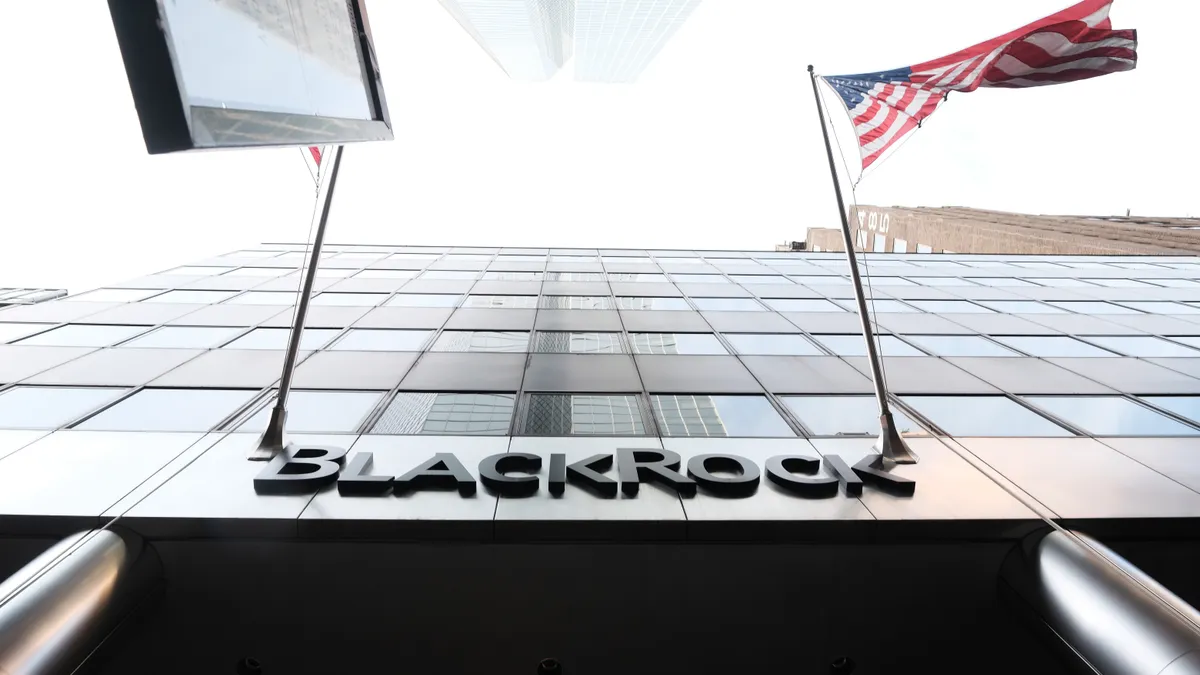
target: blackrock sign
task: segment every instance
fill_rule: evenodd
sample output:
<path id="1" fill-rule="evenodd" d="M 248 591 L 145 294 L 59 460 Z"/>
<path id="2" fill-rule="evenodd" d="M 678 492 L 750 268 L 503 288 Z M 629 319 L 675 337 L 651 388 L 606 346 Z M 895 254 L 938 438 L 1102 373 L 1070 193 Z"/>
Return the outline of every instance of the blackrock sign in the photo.
<path id="1" fill-rule="evenodd" d="M 721 497 L 744 498 L 756 493 L 763 474 L 783 491 L 802 498 L 831 498 L 838 495 L 840 486 L 848 496 L 860 496 L 865 485 L 899 496 L 913 496 L 916 483 L 891 473 L 880 455 L 869 455 L 852 466 L 837 455 L 826 455 L 819 459 L 798 455 L 780 455 L 769 458 L 761 468 L 748 458 L 730 454 L 705 454 L 691 457 L 682 473 L 680 455 L 665 449 L 617 449 L 615 454 L 599 454 L 568 464 L 564 453 L 549 454 L 546 487 L 553 496 L 563 496 L 569 485 L 598 498 L 616 498 L 619 490 L 629 497 L 636 497 L 641 483 L 653 481 L 677 491 L 683 497 L 693 497 L 699 489 Z M 391 493 L 399 495 L 425 490 L 456 490 L 465 497 L 477 493 L 477 478 L 451 453 L 438 453 L 401 476 L 372 475 L 373 453 L 357 452 L 346 462 L 346 449 L 328 446 L 304 446 L 276 456 L 253 481 L 256 493 L 263 495 L 306 495 L 334 482 L 343 496 L 382 496 Z M 500 496 L 517 497 L 535 495 L 542 487 L 543 456 L 524 453 L 501 453 L 484 458 L 477 467 L 478 480 Z M 605 475 L 615 464 L 618 477 Z M 824 461 L 825 473 L 819 471 Z"/>

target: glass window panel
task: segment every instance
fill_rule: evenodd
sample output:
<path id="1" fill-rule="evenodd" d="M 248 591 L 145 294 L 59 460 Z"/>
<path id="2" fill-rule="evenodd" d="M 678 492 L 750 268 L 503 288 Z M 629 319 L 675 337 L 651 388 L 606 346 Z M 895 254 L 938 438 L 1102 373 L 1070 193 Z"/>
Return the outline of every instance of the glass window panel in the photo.
<path id="1" fill-rule="evenodd" d="M 915 286 L 916 284 L 902 277 L 893 276 L 863 275 L 864 284 L 872 286 L 877 285 L 908 286 Z"/>
<path id="2" fill-rule="evenodd" d="M 1200 422 L 1200 396 L 1143 396 L 1139 398 L 1155 406 L 1195 422 Z"/>
<path id="3" fill-rule="evenodd" d="M 917 244 L 916 252 L 920 254 L 928 254 L 932 253 L 932 246 L 925 244 Z"/>
<path id="4" fill-rule="evenodd" d="M 1143 301 L 1120 301 L 1120 304 L 1141 311 L 1156 314 L 1174 315 L 1189 314 L 1200 314 L 1200 309 L 1194 306 L 1181 303 L 1171 302 Z"/>
<path id="5" fill-rule="evenodd" d="M 973 260 L 966 263 L 967 266 L 980 268 L 1001 267 L 1009 267 L 1008 263 L 1000 261 L 988 260 Z"/>
<path id="6" fill-rule="evenodd" d="M 164 272 L 163 274 L 178 275 L 191 275 L 212 276 L 224 274 L 237 268 L 231 267 L 203 266 L 182 266 Z"/>
<path id="7" fill-rule="evenodd" d="M 907 240 L 897 238 L 893 240 L 892 251 L 894 253 L 907 253 Z"/>
<path id="8" fill-rule="evenodd" d="M 702 310 L 719 311 L 766 311 L 764 307 L 754 300 L 746 298 L 692 298 L 693 301 L 698 309 Z"/>
<path id="9" fill-rule="evenodd" d="M 608 277 L 611 282 L 628 282 L 651 283 L 668 283 L 668 279 L 665 274 L 641 273 L 623 273 L 609 272 Z"/>
<path id="10" fill-rule="evenodd" d="M 1029 262 L 1014 262 L 1013 265 L 1020 267 L 1034 269 L 1062 269 L 1062 266 L 1056 263 L 1040 261 L 1031 261 Z"/>
<path id="11" fill-rule="evenodd" d="M 313 298 L 312 304 L 319 306 L 375 306 L 380 304 L 388 295 L 384 293 L 353 293 L 323 292 Z"/>
<path id="12" fill-rule="evenodd" d="M 1146 288 L 1150 287 L 1149 285 L 1132 279 L 1112 278 L 1088 278 L 1083 280 L 1099 286 L 1109 287 L 1130 288 Z"/>
<path id="13" fill-rule="evenodd" d="M 634 354 L 683 354 L 692 355 L 727 354 L 728 352 L 713 334 L 701 333 L 631 333 L 629 337 Z"/>
<path id="14" fill-rule="evenodd" d="M 1020 356 L 1017 353 L 980 336 L 934 335 L 906 335 L 905 338 L 935 355 L 942 356 L 985 357 L 1005 357 Z"/>
<path id="15" fill-rule="evenodd" d="M 819 436 L 877 436 L 881 433 L 878 404 L 873 396 L 782 396 L 782 400 L 812 435 Z M 926 432 L 894 406 L 890 406 L 897 429 L 903 435 L 925 435 Z"/>
<path id="16" fill-rule="evenodd" d="M 882 234 L 876 233 L 874 236 L 872 248 L 873 252 L 882 253 L 887 251 L 886 236 Z"/>
<path id="17" fill-rule="evenodd" d="M 470 308 L 537 308 L 537 296 L 507 295 L 468 295 L 463 306 Z"/>
<path id="18" fill-rule="evenodd" d="M 435 270 L 427 270 L 421 274 L 420 278 L 432 280 L 474 280 L 479 276 L 479 272 L 473 271 Z"/>
<path id="19" fill-rule="evenodd" d="M 812 342 L 800 335 L 776 334 L 728 334 L 724 336 L 734 347 L 738 353 L 748 355 L 824 355 Z"/>
<path id="20" fill-rule="evenodd" d="M 696 265 L 705 264 L 703 260 L 696 258 L 668 257 L 658 257 L 657 262 L 664 264 L 673 264 L 677 265 L 686 264 L 694 264 Z"/>
<path id="21" fill-rule="evenodd" d="M 866 356 L 866 345 L 864 337 L 860 335 L 816 335 L 811 336 L 838 356 Z M 898 356 L 925 356 L 925 354 L 892 335 L 877 336 L 879 341 L 878 346 L 881 356 L 889 357 Z"/>
<path id="22" fill-rule="evenodd" d="M 1171 279 L 1163 278 L 1161 279 L 1154 279 L 1152 283 L 1162 286 L 1169 287 L 1190 288 L 1194 288 L 1200 285 L 1196 281 L 1184 279 Z"/>
<path id="23" fill-rule="evenodd" d="M 538 332 L 536 339 L 535 351 L 542 353 L 569 353 L 612 354 L 624 352 L 618 333 L 587 332 Z"/>
<path id="24" fill-rule="evenodd" d="M 924 311 L 932 313 L 990 313 L 994 310 L 967 301 L 951 300 L 909 300 L 908 303 Z"/>
<path id="25" fill-rule="evenodd" d="M 1007 398 L 998 396 L 903 396 L 904 402 L 952 436 L 1011 437 L 1072 436 L 1069 431 Z"/>
<path id="26" fill-rule="evenodd" d="M 1101 315 L 1106 314 L 1135 314 L 1140 313 L 1135 310 L 1111 303 L 1098 301 L 1049 301 L 1051 305 L 1076 313 Z"/>
<path id="27" fill-rule="evenodd" d="M 618 308 L 626 310 L 690 310 L 693 308 L 682 298 L 659 298 L 637 297 L 617 297 Z"/>
<path id="28" fill-rule="evenodd" d="M 174 290 L 148 298 L 145 302 L 158 303 L 212 304 L 222 302 L 236 295 L 236 291 L 188 290 Z"/>
<path id="29" fill-rule="evenodd" d="M 1022 279 L 1007 277 L 986 277 L 982 278 L 972 277 L 967 280 L 980 285 L 995 287 L 1032 287 L 1032 284 Z"/>
<path id="30" fill-rule="evenodd" d="M 1089 336 L 1085 339 L 1090 342 L 1125 355 L 1137 357 L 1200 357 L 1199 351 L 1152 336 Z"/>
<path id="31" fill-rule="evenodd" d="M 529 341 L 529 332 L 471 331 L 444 331 L 438 338 L 433 346 L 431 351 L 460 352 L 495 352 L 522 353 L 526 351 Z"/>
<path id="32" fill-rule="evenodd" d="M 57 324 L 19 323 L 0 323 L 0 344 L 26 337 L 39 332 L 52 328 Z"/>
<path id="33" fill-rule="evenodd" d="M 282 251 L 249 250 L 243 250 L 230 255 L 240 257 L 274 257 L 280 255 Z"/>
<path id="34" fill-rule="evenodd" d="M 698 395 L 651 395 L 652 407 L 664 436 L 741 437 L 791 437 L 795 435 L 780 415 L 763 396 Z"/>
<path id="35" fill-rule="evenodd" d="M 1163 266 L 1147 263 L 1131 262 L 1133 263 L 1111 263 L 1112 266 L 1125 269 L 1152 270 L 1164 270 Z"/>
<path id="36" fill-rule="evenodd" d="M 968 286 L 975 284 L 965 279 L 954 277 L 922 277 L 910 276 L 910 280 L 921 285 L 932 287 L 959 286 Z"/>
<path id="37" fill-rule="evenodd" d="M 16 342 L 21 345 L 33 345 L 79 347 L 106 347 L 144 332 L 150 327 L 144 326 L 70 324 L 26 338 Z"/>
<path id="38" fill-rule="evenodd" d="M 389 256 L 390 259 L 401 260 L 430 261 L 435 260 L 441 257 L 441 254 L 428 253 L 396 253 Z"/>
<path id="39" fill-rule="evenodd" d="M 420 393 L 400 392 L 388 405 L 381 416 L 368 433 L 377 434 L 495 435 L 508 435 L 515 402 L 515 394 L 467 393 Z"/>
<path id="40" fill-rule="evenodd" d="M 463 262 L 470 261 L 475 262 L 492 260 L 493 256 L 488 254 L 450 254 L 445 256 L 444 260 L 448 262 L 458 261 Z"/>
<path id="41" fill-rule="evenodd" d="M 671 278 L 678 283 L 730 283 L 730 280 L 724 276 L 716 274 L 684 274 L 672 273 Z"/>
<path id="42" fill-rule="evenodd" d="M 995 336 L 994 339 L 1030 355 L 1045 358 L 1068 357 L 1114 357 L 1118 355 L 1070 337 L 1064 336 Z"/>
<path id="43" fill-rule="evenodd" d="M 420 351 L 434 332 L 429 330 L 367 329 L 351 329 L 329 349 L 334 350 L 383 351 Z"/>
<path id="44" fill-rule="evenodd" d="M 613 309 L 615 305 L 612 298 L 608 296 L 542 296 L 541 301 L 541 308 L 546 309 L 592 309 L 596 310 Z"/>
<path id="45" fill-rule="evenodd" d="M 542 280 L 543 276 L 541 272 L 519 272 L 497 271 L 489 271 L 484 273 L 482 278 L 485 280 L 506 281 L 538 281 Z"/>
<path id="46" fill-rule="evenodd" d="M 978 302 L 983 305 L 999 312 L 1011 314 L 1019 314 L 1023 313 L 1027 314 L 1040 313 L 1053 314 L 1064 313 L 1060 308 L 1033 301 L 990 301 L 982 300 Z"/>
<path id="47" fill-rule="evenodd" d="M 461 296 L 456 294 L 406 294 L 402 293 L 391 297 L 384 305 L 391 307 L 453 307 L 457 305 Z"/>
<path id="48" fill-rule="evenodd" d="M 1195 347 L 1200 348 L 1200 337 L 1188 336 L 1171 336 L 1170 340 Z"/>
<path id="49" fill-rule="evenodd" d="M 597 256 L 581 255 L 553 255 L 549 258 L 553 262 L 582 263 L 586 263 L 597 262 Z"/>
<path id="50" fill-rule="evenodd" d="M 1096 287 L 1092 284 L 1081 280 L 1070 278 L 1062 277 L 1060 278 L 1027 278 L 1028 281 L 1044 286 L 1051 287 Z"/>
<path id="51" fill-rule="evenodd" d="M 823 285 L 840 285 L 844 284 L 849 285 L 850 283 L 848 279 L 840 276 L 823 276 L 802 275 L 798 276 L 792 276 L 791 279 L 796 282 L 801 284 L 822 286 Z"/>
<path id="52" fill-rule="evenodd" d="M 565 281 L 588 282 L 604 281 L 605 278 L 602 272 L 579 272 L 552 271 L 544 273 L 546 281 Z"/>
<path id="53" fill-rule="evenodd" d="M 415 277 L 419 273 L 414 270 L 372 269 L 366 269 L 356 273 L 355 278 L 390 279 L 410 279 Z"/>
<path id="54" fill-rule="evenodd" d="M 42 387 L 18 386 L 0 393 L 0 429 L 53 429 L 67 424 L 102 406 L 128 391 L 127 389 L 110 388 L 60 387 Z"/>
<path id="55" fill-rule="evenodd" d="M 823 299 L 768 299 L 764 301 L 768 306 L 777 311 L 786 312 L 843 312 L 842 308 L 829 300 Z"/>
<path id="56" fill-rule="evenodd" d="M 960 268 L 965 266 L 955 261 L 923 260 L 912 261 L 913 264 L 921 267 L 930 268 Z"/>
<path id="57" fill-rule="evenodd" d="M 545 263 L 546 257 L 544 256 L 532 255 L 501 255 L 492 262 L 495 264 L 511 262 L 532 263 Z"/>
<path id="58" fill-rule="evenodd" d="M 339 260 L 350 259 L 371 260 L 384 257 L 385 253 L 381 252 L 343 252 L 336 256 Z"/>
<path id="59" fill-rule="evenodd" d="M 546 394 L 532 394 L 529 400 L 529 406 L 524 423 L 524 433 L 534 435 L 568 436 L 573 435 L 600 435 L 605 436 L 628 435 L 642 435 L 646 433 L 636 395 Z"/>
<path id="60" fill-rule="evenodd" d="M 1068 397 L 1028 396 L 1023 398 L 1037 407 L 1090 434 L 1120 436 L 1182 436 L 1199 435 L 1200 431 L 1178 422 L 1125 398 L 1112 396 Z"/>
<path id="61" fill-rule="evenodd" d="M 626 264 L 651 264 L 650 258 L 642 256 L 602 256 L 603 263 Z"/>
<path id="62" fill-rule="evenodd" d="M 286 350 L 290 332 L 290 328 L 257 328 L 223 347 L 230 349 L 273 349 Z M 319 349 L 326 344 L 341 331 L 337 329 L 306 328 L 301 336 L 300 349 L 305 350 Z"/>
<path id="63" fill-rule="evenodd" d="M 795 283 L 791 280 L 781 275 L 742 275 L 731 275 L 731 278 L 738 283 L 747 284 L 784 284 L 789 285 Z"/>
<path id="64" fill-rule="evenodd" d="M 227 304 L 260 305 L 269 305 L 292 306 L 296 304 L 300 293 L 292 292 L 250 291 L 227 300 Z"/>
<path id="65" fill-rule="evenodd" d="M 244 328 L 218 327 L 166 326 L 124 343 L 120 347 L 153 348 L 172 348 L 205 349 L 216 346 L 229 340 L 242 332 Z"/>
<path id="66" fill-rule="evenodd" d="M 206 432 L 216 427 L 219 423 L 253 398 L 259 392 L 252 390 L 179 389 L 144 389 L 75 427 L 88 430 L 137 431 L 181 431 Z"/>
<path id="67" fill-rule="evenodd" d="M 162 293 L 162 290 L 134 289 L 100 289 L 67 297 L 62 300 L 67 301 L 112 302 L 135 302 Z"/>
<path id="68" fill-rule="evenodd" d="M 868 313 L 908 313 L 918 312 L 921 311 L 901 301 L 888 299 L 868 299 Z M 855 300 L 839 300 L 836 302 L 850 312 L 857 312 L 857 306 Z"/>
<path id="69" fill-rule="evenodd" d="M 295 433 L 353 433 L 382 397 L 383 393 L 377 392 L 291 391 L 288 401 L 287 431 Z M 263 431 L 268 423 L 272 405 L 268 405 L 257 413 L 237 430 L 241 431 Z"/>
<path id="70" fill-rule="evenodd" d="M 317 272 L 317 278 L 345 278 L 354 275 L 359 270 L 352 268 L 320 268 Z M 297 272 L 288 276 L 297 277 L 301 273 Z"/>
<path id="71" fill-rule="evenodd" d="M 238 276 L 272 277 L 276 277 L 284 275 L 294 271 L 294 268 L 266 267 L 244 267 L 237 270 L 233 275 Z"/>
<path id="72" fill-rule="evenodd" d="M 867 263 L 860 263 L 860 270 L 864 272 L 869 267 L 910 267 L 914 266 L 908 262 L 900 260 L 893 260 L 873 258 Z"/>

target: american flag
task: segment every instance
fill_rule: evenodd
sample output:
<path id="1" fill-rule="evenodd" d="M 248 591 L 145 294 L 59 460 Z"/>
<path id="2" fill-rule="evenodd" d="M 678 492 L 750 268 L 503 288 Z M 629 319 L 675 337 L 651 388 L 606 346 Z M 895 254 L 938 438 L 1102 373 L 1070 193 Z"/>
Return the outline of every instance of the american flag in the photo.
<path id="1" fill-rule="evenodd" d="M 1004 35 L 941 58 L 898 69 L 871 73 L 822 77 L 842 98 L 854 125 L 864 170 L 924 121 L 944 101 L 949 92 L 969 92 L 981 87 L 1021 88 L 1065 83 L 1136 68 L 1136 30 L 1112 30 L 1109 13 L 1113 0 L 1085 0 L 1076 5 Z"/>

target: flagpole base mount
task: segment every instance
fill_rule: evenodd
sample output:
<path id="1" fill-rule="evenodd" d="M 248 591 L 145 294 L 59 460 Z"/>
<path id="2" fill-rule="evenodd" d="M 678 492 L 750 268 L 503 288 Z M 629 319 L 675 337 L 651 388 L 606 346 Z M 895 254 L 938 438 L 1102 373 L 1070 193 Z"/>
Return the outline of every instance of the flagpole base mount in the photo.
<path id="1" fill-rule="evenodd" d="M 287 410 L 277 405 L 272 410 L 269 424 L 261 437 L 256 447 L 247 453 L 247 459 L 251 461 L 269 461 L 282 452 L 286 452 L 291 445 L 284 430 L 287 416 Z"/>
<path id="2" fill-rule="evenodd" d="M 880 416 L 881 433 L 874 446 L 883 458 L 897 464 L 914 464 L 918 463 L 918 457 L 912 452 L 903 438 L 896 429 L 892 413 L 889 411 Z"/>

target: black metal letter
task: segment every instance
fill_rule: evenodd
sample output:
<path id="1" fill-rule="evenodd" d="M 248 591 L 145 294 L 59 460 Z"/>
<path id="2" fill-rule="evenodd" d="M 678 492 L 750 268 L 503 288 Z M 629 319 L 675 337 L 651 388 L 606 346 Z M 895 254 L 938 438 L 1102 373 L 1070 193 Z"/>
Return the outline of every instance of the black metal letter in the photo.
<path id="1" fill-rule="evenodd" d="M 820 460 L 802 456 L 774 456 L 766 462 L 767 477 L 777 486 L 796 495 L 808 498 L 827 498 L 836 496 L 838 489 L 838 479 L 833 477 L 805 478 L 795 474 L 816 474 L 820 467 Z"/>
<path id="2" fill-rule="evenodd" d="M 696 482 L 678 473 L 680 465 L 680 456 L 672 451 L 640 448 L 630 449 L 617 449 L 618 459 L 618 474 L 622 491 L 629 496 L 637 496 L 641 481 L 657 480 L 676 490 L 683 496 L 694 496 L 696 489 Z"/>
<path id="3" fill-rule="evenodd" d="M 477 489 L 476 481 L 455 456 L 450 453 L 439 453 L 406 474 L 395 479 L 394 492 L 399 495 L 408 491 L 430 489 L 457 489 L 462 496 L 469 496 L 475 494 Z"/>
<path id="4" fill-rule="evenodd" d="M 478 465 L 480 479 L 485 486 L 504 496 L 521 497 L 537 494 L 539 487 L 539 477 L 532 475 L 508 476 L 507 472 L 535 473 L 540 470 L 542 463 L 541 456 L 523 453 L 496 454 L 485 458 Z"/>
<path id="5" fill-rule="evenodd" d="M 839 456 L 834 455 L 825 455 L 824 459 L 827 467 L 829 467 L 832 473 L 837 476 L 845 488 L 846 494 L 853 497 L 861 496 L 863 488 L 863 483 L 856 472 Z"/>
<path id="6" fill-rule="evenodd" d="M 886 469 L 882 455 L 869 454 L 853 466 L 853 471 L 865 482 L 882 491 L 899 496 L 912 496 L 915 492 L 915 482 L 909 479 L 897 476 Z"/>
<path id="7" fill-rule="evenodd" d="M 548 488 L 551 495 L 558 497 L 564 493 L 566 481 L 566 455 L 562 453 L 551 453 L 550 458 L 548 484 Z"/>
<path id="8" fill-rule="evenodd" d="M 761 473 L 757 465 L 748 459 L 733 455 L 709 454 L 694 456 L 688 460 L 687 474 L 700 485 L 717 495 L 728 497 L 746 497 L 754 494 L 758 489 Z M 712 471 L 736 474 L 732 476 L 717 476 Z"/>
<path id="9" fill-rule="evenodd" d="M 370 471 L 373 464 L 373 454 L 369 452 L 357 452 L 337 480 L 337 488 L 340 495 L 347 496 L 377 496 L 385 494 L 392 488 L 394 477 L 390 476 L 371 475 Z"/>
<path id="10" fill-rule="evenodd" d="M 253 481 L 255 493 L 263 495 L 292 495 L 307 494 L 335 481 L 342 461 L 347 453 L 346 449 L 329 446 L 305 446 L 296 448 L 290 453 L 286 450 L 275 455 Z"/>
<path id="11" fill-rule="evenodd" d="M 565 481 L 580 486 L 604 498 L 616 498 L 618 487 L 617 481 L 599 473 L 609 471 L 613 466 L 613 455 L 599 454 L 565 466 Z M 561 455 L 563 463 L 566 455 Z"/>

